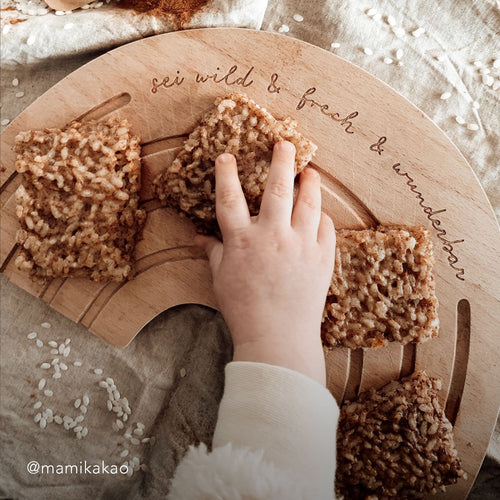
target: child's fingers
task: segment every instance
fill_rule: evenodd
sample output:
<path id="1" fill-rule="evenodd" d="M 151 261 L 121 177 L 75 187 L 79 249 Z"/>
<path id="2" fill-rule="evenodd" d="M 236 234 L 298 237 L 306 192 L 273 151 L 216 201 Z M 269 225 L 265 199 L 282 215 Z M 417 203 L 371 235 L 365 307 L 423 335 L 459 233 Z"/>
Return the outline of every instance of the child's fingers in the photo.
<path id="1" fill-rule="evenodd" d="M 250 216 L 247 204 L 244 196 L 239 178 L 235 157 L 229 154 L 222 154 L 216 160 L 215 166 L 216 188 L 216 212 L 217 218 L 222 234 L 228 236 L 231 232 L 242 228 L 246 226 L 250 223 Z"/>
<path id="2" fill-rule="evenodd" d="M 318 233 L 318 242 L 324 249 L 327 254 L 334 256 L 335 252 L 336 236 L 334 224 L 332 220 L 328 215 L 321 211 L 321 216 L 319 224 Z"/>
<path id="3" fill-rule="evenodd" d="M 294 170 L 295 148 L 292 143 L 285 141 L 281 141 L 274 146 L 273 155 L 268 177 L 259 214 L 259 219 L 281 225 L 290 224 L 293 205 L 293 198 Z"/>
<path id="4" fill-rule="evenodd" d="M 292 216 L 292 226 L 297 230 L 309 237 L 317 239 L 318 235 L 318 231 L 321 215 L 321 199 L 320 178 L 318 173 L 313 168 L 306 168 L 301 174 L 298 194 Z"/>
<path id="5" fill-rule="evenodd" d="M 206 253 L 208 257 L 213 276 L 217 271 L 221 262 L 223 253 L 223 245 L 216 237 L 212 236 L 200 235 L 199 234 L 195 236 L 194 241 L 195 245 L 203 249 Z"/>

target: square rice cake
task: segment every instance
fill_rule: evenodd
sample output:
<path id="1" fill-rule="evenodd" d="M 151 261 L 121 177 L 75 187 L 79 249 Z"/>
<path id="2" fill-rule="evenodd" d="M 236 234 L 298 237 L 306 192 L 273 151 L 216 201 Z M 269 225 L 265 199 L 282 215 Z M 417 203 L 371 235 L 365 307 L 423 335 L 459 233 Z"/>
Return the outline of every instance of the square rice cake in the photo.
<path id="1" fill-rule="evenodd" d="M 179 210 L 194 220 L 199 228 L 207 232 L 218 231 L 215 212 L 215 160 L 221 153 L 231 153 L 236 157 L 240 179 L 251 215 L 256 215 L 259 210 L 270 164 L 274 144 L 282 140 L 288 140 L 296 146 L 295 174 L 300 173 L 311 159 L 317 148 L 311 141 L 303 136 L 296 130 L 297 122 L 290 118 L 278 121 L 270 113 L 243 94 L 231 94 L 226 97 L 216 99 L 214 108 L 208 111 L 186 141 L 182 149 L 170 166 L 155 179 L 155 192 L 161 201 Z"/>
<path id="2" fill-rule="evenodd" d="M 325 347 L 343 346 L 353 349 L 364 347 L 379 347 L 395 340 L 402 344 L 423 342 L 436 336 L 439 326 L 434 277 L 432 272 L 435 259 L 429 232 L 423 227 L 381 226 L 375 229 L 359 230 L 341 230 L 337 232 L 337 242 L 335 268 L 326 302 L 322 327 L 322 336 Z"/>
<path id="3" fill-rule="evenodd" d="M 15 262 L 18 268 L 29 272 L 33 279 L 64 277 L 88 277 L 96 281 L 122 281 L 132 276 L 134 248 L 146 218 L 145 212 L 138 208 L 141 177 L 140 146 L 139 138 L 131 134 L 128 120 L 113 118 L 103 122 L 73 122 L 61 129 L 34 130 L 18 133 L 15 149 L 17 153 L 16 170 L 22 174 L 22 182 L 16 193 L 17 202 L 16 213 L 22 226 L 16 236 L 21 251 Z"/>
<path id="4" fill-rule="evenodd" d="M 442 383 L 421 371 L 400 381 L 394 381 L 378 391 L 372 390 L 362 394 L 356 401 L 345 403 L 341 408 L 337 439 L 337 456 L 336 489 L 339 498 L 352 499 L 368 499 L 421 498 L 425 495 L 445 491 L 445 486 L 456 483 L 459 478 L 466 478 L 454 443 L 453 428 L 440 406 L 437 395 Z"/>

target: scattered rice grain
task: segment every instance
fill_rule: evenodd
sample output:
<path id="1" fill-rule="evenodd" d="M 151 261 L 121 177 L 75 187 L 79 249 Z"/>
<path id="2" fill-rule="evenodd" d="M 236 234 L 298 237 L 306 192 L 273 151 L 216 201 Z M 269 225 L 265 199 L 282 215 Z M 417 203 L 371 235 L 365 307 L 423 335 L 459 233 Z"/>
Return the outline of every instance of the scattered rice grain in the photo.
<path id="1" fill-rule="evenodd" d="M 87 407 L 90 401 L 89 396 L 85 394 L 82 399 L 83 404 Z"/>
<path id="2" fill-rule="evenodd" d="M 17 87 L 19 84 L 19 80 L 18 78 L 14 78 L 12 81 L 12 86 Z"/>
<path id="3" fill-rule="evenodd" d="M 46 389 L 44 392 L 44 394 L 48 397 L 52 397 L 53 395 L 53 391 L 49 389 Z"/>
<path id="4" fill-rule="evenodd" d="M 341 44 L 337 42 L 332 42 L 331 44 L 331 48 L 333 49 L 340 48 Z"/>
<path id="5" fill-rule="evenodd" d="M 77 410 L 80 407 L 81 403 L 81 399 L 79 398 L 77 399 L 76 399 L 74 403 L 74 406 Z"/>
<path id="6" fill-rule="evenodd" d="M 293 17 L 293 19 L 297 22 L 302 22 L 304 19 L 302 15 L 298 14 L 294 14 Z"/>
<path id="7" fill-rule="evenodd" d="M 25 96 L 23 95 L 25 95 L 23 91 L 19 91 L 21 92 L 17 92 L 15 95 L 16 98 L 21 98 Z"/>
<path id="8" fill-rule="evenodd" d="M 55 341 L 52 340 L 48 342 L 48 345 L 51 347 L 56 348 L 58 347 L 58 343 Z"/>
<path id="9" fill-rule="evenodd" d="M 387 57 L 386 56 L 383 60 L 384 63 L 388 65 L 390 65 L 394 62 L 393 61 L 391 58 Z"/>
<path id="10" fill-rule="evenodd" d="M 29 339 L 32 340 L 36 338 L 37 337 L 37 333 L 36 332 L 32 332 L 27 335 L 28 340 Z"/>
<path id="11" fill-rule="evenodd" d="M 450 98 L 451 97 L 451 93 L 449 92 L 445 92 L 441 94 L 440 99 L 442 100 L 446 100 Z"/>
<path id="12" fill-rule="evenodd" d="M 43 322 L 41 325 L 41 327 L 47 329 L 51 328 L 51 324 L 48 322 Z"/>
<path id="13" fill-rule="evenodd" d="M 412 37 L 413 35 L 416 39 L 417 38 L 424 34 L 426 30 L 422 27 L 420 27 L 418 28 L 412 32 Z"/>
<path id="14" fill-rule="evenodd" d="M 396 22 L 396 20 L 392 15 L 388 15 L 387 17 L 386 15 L 386 22 L 391 26 L 395 26 Z"/>
<path id="15" fill-rule="evenodd" d="M 62 419 L 59 415 L 55 415 L 54 418 L 54 422 L 59 425 L 62 424 L 63 420 Z"/>
<path id="16" fill-rule="evenodd" d="M 59 353 L 58 349 L 51 349 L 50 353 L 54 355 L 60 354 Z"/>
<path id="17" fill-rule="evenodd" d="M 66 371 L 68 368 L 66 364 L 64 363 L 60 363 L 60 365 L 59 365 L 61 370 Z"/>
<path id="18" fill-rule="evenodd" d="M 37 347 L 41 348 L 41 346 L 42 348 L 44 344 L 43 343 L 40 339 L 36 339 L 36 343 Z"/>
<path id="19" fill-rule="evenodd" d="M 39 366 L 43 369 L 48 369 L 52 366 L 48 363 L 45 362 L 43 363 Z"/>
<path id="20" fill-rule="evenodd" d="M 97 369 L 94 369 L 94 373 L 97 375 L 101 375 L 103 372 L 103 370 L 99 368 L 95 368 Z"/>
<path id="21" fill-rule="evenodd" d="M 47 424 L 47 420 L 46 419 L 42 417 L 40 420 L 40 424 L 39 424 L 41 429 L 45 429 Z"/>
<path id="22" fill-rule="evenodd" d="M 55 379 L 58 379 L 62 377 L 60 376 L 62 376 L 60 372 L 56 372 L 51 376 Z"/>
<path id="23" fill-rule="evenodd" d="M 362 49 L 365 54 L 368 55 L 373 55 L 373 50 L 371 48 L 365 47 Z"/>
<path id="24" fill-rule="evenodd" d="M 42 415 L 40 412 L 36 414 L 34 418 L 34 422 L 37 423 L 39 422 L 42 417 Z"/>
<path id="25" fill-rule="evenodd" d="M 125 449 L 120 453 L 120 457 L 124 458 L 125 457 L 129 454 L 129 450 Z"/>
<path id="26" fill-rule="evenodd" d="M 375 8 L 371 8 L 367 10 L 366 13 L 369 17 L 372 17 L 376 15 L 377 13 L 377 9 Z"/>
<path id="27" fill-rule="evenodd" d="M 88 434 L 88 428 L 86 427 L 85 426 L 82 430 L 82 437 L 86 437 Z"/>
<path id="28" fill-rule="evenodd" d="M 289 28 L 290 29 L 288 25 L 282 24 L 278 30 L 279 33 L 285 33 L 289 32 Z"/>
<path id="29" fill-rule="evenodd" d="M 81 367 L 83 363 L 80 361 L 76 361 L 72 364 L 77 367 Z"/>
<path id="30" fill-rule="evenodd" d="M 471 131 L 477 131 L 479 130 L 479 126 L 477 124 L 473 123 L 467 125 L 467 129 Z"/>
<path id="31" fill-rule="evenodd" d="M 395 54 L 397 60 L 398 58 L 398 60 L 402 59 L 402 58 L 404 54 L 402 49 L 398 49 Z"/>
<path id="32" fill-rule="evenodd" d="M 134 445 L 138 445 L 140 444 L 140 440 L 136 438 L 132 437 L 133 438 L 130 438 L 131 443 Z"/>
<path id="33" fill-rule="evenodd" d="M 40 379 L 40 380 L 38 384 L 38 388 L 39 390 L 43 390 L 44 386 L 45 388 L 46 383 L 46 379 L 44 378 Z"/>
<path id="34" fill-rule="evenodd" d="M 42 405 L 41 401 L 37 401 L 33 406 L 34 409 L 37 409 L 41 407 Z"/>

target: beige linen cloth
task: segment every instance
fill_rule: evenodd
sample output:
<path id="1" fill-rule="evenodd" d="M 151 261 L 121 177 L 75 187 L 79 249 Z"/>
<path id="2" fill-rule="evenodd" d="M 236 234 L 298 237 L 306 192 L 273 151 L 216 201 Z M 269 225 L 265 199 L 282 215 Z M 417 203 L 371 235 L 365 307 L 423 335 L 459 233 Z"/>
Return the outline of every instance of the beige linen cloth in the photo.
<path id="1" fill-rule="evenodd" d="M 195 305 L 166 311 L 149 324 L 126 349 L 114 349 L 13 285 L 1 275 L 1 419 L 0 496 L 31 499 L 96 498 L 164 498 L 172 472 L 189 444 L 210 440 L 223 387 L 223 367 L 231 358 L 230 336 L 219 314 Z M 498 217 L 500 213 L 500 168 L 499 164 L 500 116 L 498 80 L 500 70 L 491 63 L 500 57 L 500 13 L 498 2 L 466 0 L 417 1 L 377 0 L 358 2 L 351 0 L 269 0 L 262 24 L 264 30 L 279 31 L 333 51 L 385 81 L 419 107 L 445 131 L 471 164 L 485 189 Z M 172 29 L 154 20 L 143 20 L 140 26 L 124 19 L 125 13 L 115 11 L 112 5 L 93 11 L 79 11 L 67 16 L 47 15 L 36 19 L 28 30 L 28 21 L 13 26 L 2 38 L 2 119 L 13 119 L 37 97 L 70 72 L 112 46 L 143 36 Z M 53 396 L 42 395 L 41 402 L 60 414 L 79 415 L 73 401 L 87 393 L 90 399 L 84 424 L 90 431 L 86 439 L 76 440 L 73 432 L 53 423 L 43 430 L 33 422 L 33 405 L 38 399 L 37 383 L 44 375 Z M 128 397 L 132 411 L 129 423 L 144 422 L 144 436 L 155 436 L 156 443 L 133 444 L 112 427 L 114 417 L 106 408 L 107 391 L 98 386 L 98 380 L 111 376 L 122 396 Z M 135 457 L 148 468 L 146 472 L 138 471 L 132 477 L 108 474 L 29 475 L 25 468 L 32 459 L 44 464 L 120 464 Z M 205 13 L 193 21 L 196 26 L 225 25 L 259 27 L 266 2 L 218 1 L 226 15 L 219 17 Z M 499 487 L 500 432 L 493 436 L 486 458 L 470 499 L 497 499 Z M 50 370 L 41 369 L 40 364 L 50 358 L 48 340 L 62 341 L 71 338 L 69 357 L 62 359 L 69 367 L 59 380 L 52 379 Z M 86 37 L 94 22 L 101 23 L 106 15 L 106 36 Z M 81 38 L 63 26 L 70 23 L 83 25 Z M 25 337 L 30 331 L 37 331 L 43 347 Z M 61 31 L 54 42 L 50 41 L 57 22 Z M 30 35 L 45 43 L 25 44 Z M 417 36 L 410 34 L 421 26 L 426 29 Z M 478 131 L 469 130 L 466 124 L 477 124 Z M 124 448 L 130 450 L 128 457 L 119 457 Z M 451 92 L 449 99 L 439 99 L 444 92 Z M 401 57 L 402 66 L 397 64 L 396 50 Z M 11 85 L 14 78 L 20 80 L 17 88 Z M 94 369 L 103 369 L 103 375 L 94 374 Z M 455 117 L 462 117 L 465 124 L 458 124 Z M 73 361 L 82 361 L 83 367 L 74 366 Z M 384 63 L 383 58 L 391 58 L 392 64 Z"/>

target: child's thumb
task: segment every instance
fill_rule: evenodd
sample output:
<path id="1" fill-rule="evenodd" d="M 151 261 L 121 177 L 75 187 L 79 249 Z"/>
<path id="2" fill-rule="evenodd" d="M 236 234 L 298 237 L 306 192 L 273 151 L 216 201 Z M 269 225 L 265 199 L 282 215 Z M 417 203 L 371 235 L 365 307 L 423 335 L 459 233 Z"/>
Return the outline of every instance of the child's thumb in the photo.
<path id="1" fill-rule="evenodd" d="M 217 271 L 220 265 L 222 259 L 223 249 L 223 245 L 216 237 L 197 234 L 194 239 L 194 244 L 204 250 L 208 257 L 213 276 Z"/>

